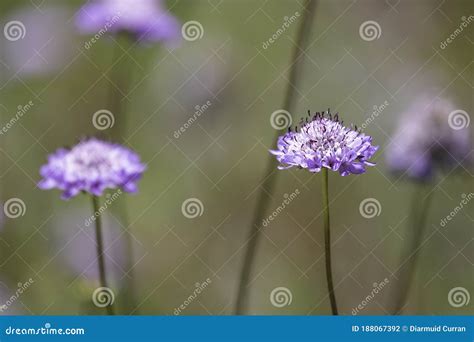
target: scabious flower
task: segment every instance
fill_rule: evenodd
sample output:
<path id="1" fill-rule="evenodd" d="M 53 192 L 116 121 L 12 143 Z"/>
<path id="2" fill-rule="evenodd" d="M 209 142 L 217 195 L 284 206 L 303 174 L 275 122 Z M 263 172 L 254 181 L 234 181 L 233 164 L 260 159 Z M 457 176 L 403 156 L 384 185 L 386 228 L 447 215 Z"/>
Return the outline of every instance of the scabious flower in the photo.
<path id="1" fill-rule="evenodd" d="M 140 179 L 146 168 L 136 153 L 118 144 L 113 144 L 93 138 L 81 142 L 69 150 L 61 148 L 49 156 L 48 163 L 41 168 L 40 173 L 43 178 L 38 185 L 40 189 L 48 189 L 57 188 L 63 191 L 62 199 L 68 199 L 75 196 L 81 192 L 86 192 L 96 196 L 101 196 L 105 189 L 119 188 L 126 192 L 137 192 L 136 182 Z"/>
<path id="2" fill-rule="evenodd" d="M 430 100 L 429 96 L 423 96 L 402 114 L 396 131 L 387 149 L 386 156 L 387 164 L 391 172 L 404 174 L 413 179 L 421 181 L 430 181 L 435 174 L 437 169 L 454 167 L 467 162 L 472 148 L 472 143 L 468 127 L 456 127 L 455 116 L 468 120 L 467 113 L 457 110 L 451 102 L 445 99 Z"/>
<path id="3" fill-rule="evenodd" d="M 124 32 L 132 35 L 136 40 L 148 42 L 155 42 L 160 41 L 167 42 L 172 41 L 177 39 L 180 33 L 180 26 L 176 18 L 169 13 L 164 7 L 161 0 L 94 0 L 80 8 L 76 18 L 76 25 L 81 32 L 85 34 L 98 34 L 105 31 L 113 34 Z"/>
<path id="4" fill-rule="evenodd" d="M 278 169 L 287 169 L 295 166 L 307 169 L 311 172 L 319 172 L 323 167 L 334 171 L 338 171 L 342 176 L 346 176 L 350 174 L 360 174 L 366 172 L 366 166 L 374 166 L 369 160 L 377 151 L 378 146 L 372 146 L 372 137 L 366 135 L 354 129 L 343 126 L 343 122 L 339 121 L 338 115 L 332 116 L 329 111 L 312 115 L 308 111 L 309 120 L 303 121 L 301 125 L 300 131 L 296 128 L 279 137 L 277 145 L 278 149 L 269 151 L 274 155 L 281 164 Z"/>

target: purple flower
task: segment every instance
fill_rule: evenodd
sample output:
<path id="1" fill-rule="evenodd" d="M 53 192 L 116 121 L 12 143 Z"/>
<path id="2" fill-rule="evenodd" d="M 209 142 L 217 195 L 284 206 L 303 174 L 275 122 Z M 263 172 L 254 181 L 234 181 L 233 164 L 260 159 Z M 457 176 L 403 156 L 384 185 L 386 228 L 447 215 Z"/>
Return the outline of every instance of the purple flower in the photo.
<path id="1" fill-rule="evenodd" d="M 472 148 L 472 143 L 468 127 L 456 127 L 453 121 L 457 115 L 466 115 L 465 119 L 467 120 L 467 113 L 458 110 L 448 101 L 444 99 L 430 100 L 430 96 L 423 96 L 402 114 L 396 131 L 393 138 L 387 148 L 386 158 L 389 169 L 395 173 L 402 173 L 413 179 L 424 181 L 430 180 L 434 176 L 436 168 L 456 166 L 468 162 L 468 156 Z"/>
<path id="2" fill-rule="evenodd" d="M 337 113 L 334 117 L 329 112 L 323 113 L 317 113 L 310 119 L 302 123 L 300 131 L 296 128 L 293 132 L 290 128 L 289 132 L 279 137 L 277 145 L 278 149 L 269 151 L 275 155 L 280 163 L 279 169 L 284 169 L 296 166 L 300 168 L 305 168 L 312 172 L 318 172 L 324 167 L 334 171 L 338 171 L 342 176 L 346 176 L 350 174 L 360 174 L 366 172 L 365 167 L 376 165 L 368 160 L 377 152 L 378 146 L 372 146 L 372 138 L 356 130 L 346 127 L 339 121 Z M 312 115 L 308 112 L 308 116 Z"/>
<path id="3" fill-rule="evenodd" d="M 70 150 L 60 149 L 49 156 L 48 163 L 41 168 L 40 173 L 43 178 L 38 185 L 42 189 L 48 189 L 57 188 L 63 191 L 62 199 L 68 199 L 75 196 L 82 191 L 98 196 L 102 195 L 105 189 L 120 188 L 127 192 L 137 192 L 136 182 L 140 179 L 146 167 L 140 161 L 139 156 L 132 151 L 120 145 L 106 142 L 92 138 L 82 141 Z"/>
<path id="4" fill-rule="evenodd" d="M 59 73 L 73 58 L 77 52 L 73 42 L 74 32 L 71 28 L 64 25 L 72 15 L 67 6 L 49 6 L 45 4 L 39 10 L 30 4 L 15 11 L 1 22 L 5 24 L 3 33 L 7 39 L 13 39 L 14 44 L 2 45 L 9 40 L 2 39 L 1 45 L 2 55 L 2 64 L 6 64 L 3 70 L 11 74 L 7 79 L 17 75 L 30 77 L 43 76 L 48 74 Z"/>
<path id="5" fill-rule="evenodd" d="M 135 39 L 142 41 L 154 42 L 159 41 L 169 42 L 177 39 L 180 34 L 180 26 L 176 18 L 164 9 L 161 0 L 94 0 L 90 3 L 84 5 L 78 13 L 76 19 L 76 25 L 81 32 L 85 34 L 103 34 L 103 32 L 108 32 L 114 34 L 121 32 L 125 32 L 133 35 Z"/>

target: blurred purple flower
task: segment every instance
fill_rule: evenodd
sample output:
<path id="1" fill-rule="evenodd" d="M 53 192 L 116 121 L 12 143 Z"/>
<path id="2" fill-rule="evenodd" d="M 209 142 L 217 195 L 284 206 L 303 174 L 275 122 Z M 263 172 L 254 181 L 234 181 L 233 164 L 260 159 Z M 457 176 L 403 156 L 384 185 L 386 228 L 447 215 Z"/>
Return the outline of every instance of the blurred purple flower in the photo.
<path id="1" fill-rule="evenodd" d="M 372 146 L 372 137 L 366 135 L 356 130 L 344 127 L 337 114 L 333 117 L 329 112 L 323 113 L 317 113 L 308 121 L 302 123 L 300 131 L 291 131 L 279 137 L 277 145 L 278 149 L 269 151 L 275 155 L 280 163 L 279 169 L 286 169 L 295 166 L 308 169 L 311 172 L 320 172 L 322 167 L 335 171 L 339 171 L 340 175 L 345 176 L 352 174 L 360 174 L 366 172 L 365 167 L 376 165 L 368 160 L 377 152 L 378 146 Z"/>
<path id="2" fill-rule="evenodd" d="M 466 163 L 472 148 L 472 143 L 468 127 L 455 127 L 450 114 L 456 114 L 457 110 L 452 103 L 444 99 L 431 100 L 426 95 L 411 106 L 401 115 L 396 132 L 387 148 L 386 158 L 389 169 L 395 173 L 403 173 L 412 178 L 423 181 L 430 180 L 434 175 L 437 168 L 446 167 L 451 167 Z"/>
<path id="3" fill-rule="evenodd" d="M 2 40 L 0 48 L 4 54 L 5 58 L 6 69 L 14 75 L 41 76 L 56 72 L 64 68 L 66 64 L 72 60 L 76 52 L 73 42 L 74 31 L 65 25 L 71 16 L 70 8 L 61 6 L 50 6 L 42 7 L 41 11 L 31 6 L 27 6 L 13 12 L 6 20 L 10 22 L 19 22 L 18 35 L 23 34 L 22 38 L 10 43 L 6 38 Z M 61 26 L 61 30 L 57 29 Z"/>
<path id="4" fill-rule="evenodd" d="M 82 141 L 70 150 L 60 149 L 49 156 L 48 163 L 41 168 L 40 173 L 43 178 L 38 185 L 42 190 L 57 188 L 63 191 L 62 199 L 68 199 L 75 196 L 82 191 L 97 196 L 101 196 L 105 189 L 121 188 L 126 192 L 137 192 L 136 182 L 140 179 L 146 168 L 136 153 L 118 144 L 113 144 L 93 138 Z"/>
<path id="5" fill-rule="evenodd" d="M 76 18 L 76 25 L 81 32 L 85 34 L 100 34 L 103 32 L 109 32 L 113 34 L 120 32 L 125 32 L 131 34 L 137 41 L 154 42 L 160 41 L 167 42 L 177 40 L 180 35 L 180 25 L 176 18 L 167 11 L 164 7 L 161 0 L 94 0 L 80 8 Z"/>

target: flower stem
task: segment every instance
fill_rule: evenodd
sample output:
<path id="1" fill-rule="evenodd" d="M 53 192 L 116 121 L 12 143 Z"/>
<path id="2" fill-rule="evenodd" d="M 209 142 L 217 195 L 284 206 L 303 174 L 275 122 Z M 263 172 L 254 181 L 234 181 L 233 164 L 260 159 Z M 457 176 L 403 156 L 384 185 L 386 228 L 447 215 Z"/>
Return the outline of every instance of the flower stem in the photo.
<path id="1" fill-rule="evenodd" d="M 400 314 L 404 307 L 414 278 L 416 266 L 418 262 L 419 249 L 421 248 L 422 241 L 426 224 L 427 216 L 431 202 L 433 192 L 427 185 L 421 185 L 421 189 L 416 189 L 412 199 L 411 225 L 410 230 L 413 235 L 406 247 L 403 257 L 405 260 L 398 269 L 399 276 L 398 278 L 399 286 L 395 304 L 394 314 Z M 404 270 L 401 269 L 407 264 Z"/>
<path id="2" fill-rule="evenodd" d="M 128 58 L 128 55 L 123 57 L 130 45 L 131 47 L 132 42 L 126 34 L 119 34 L 117 38 L 115 50 L 113 54 L 113 58 L 112 62 L 114 66 L 110 72 L 110 78 L 112 83 L 109 89 L 109 109 L 114 116 L 115 121 L 113 126 L 110 129 L 110 136 L 114 142 L 123 143 L 125 139 L 127 125 L 126 106 L 123 102 L 127 96 L 130 85 L 130 81 L 132 74 L 132 69 L 130 65 L 121 65 L 120 61 L 124 58 Z"/>
<path id="3" fill-rule="evenodd" d="M 251 226 L 248 234 L 247 245 L 240 275 L 235 307 L 235 315 L 242 315 L 247 305 L 249 280 L 253 269 L 253 263 L 260 235 L 259 226 L 269 206 L 269 195 L 273 192 L 276 182 L 276 175 L 275 171 L 277 164 L 276 159 L 269 155 L 265 169 L 263 181 L 261 185 Z M 317 0 L 306 0 L 303 11 L 303 18 L 297 34 L 297 41 L 293 49 L 291 63 L 291 68 L 283 108 L 290 112 L 294 109 L 296 97 L 296 90 L 295 86 L 299 83 L 304 56 L 312 26 Z M 276 141 L 280 133 L 278 130 L 273 141 Z"/>
<path id="4" fill-rule="evenodd" d="M 122 58 L 129 58 L 128 55 L 122 57 L 123 54 L 127 54 L 128 50 L 133 49 L 133 41 L 127 34 L 123 33 L 117 36 L 116 46 L 112 63 L 117 63 L 115 66 L 116 70 L 111 70 L 110 80 L 114 83 L 109 87 L 109 109 L 113 114 L 115 118 L 114 126 L 110 128 L 110 137 L 114 142 L 123 144 L 126 140 L 127 128 L 127 108 L 124 97 L 126 97 L 129 90 L 132 76 L 132 67 L 126 63 L 122 65 L 116 62 Z M 118 218 L 124 230 L 124 235 L 126 259 L 126 269 L 127 273 L 125 283 L 124 307 L 129 311 L 136 310 L 135 284 L 134 271 L 134 253 L 132 237 L 128 223 L 129 222 L 125 199 L 120 199 L 114 206 L 113 212 Z"/>
<path id="5" fill-rule="evenodd" d="M 322 167 L 322 194 L 324 209 L 324 226 L 325 248 L 325 259 L 326 273 L 327 283 L 331 307 L 332 315 L 338 315 L 336 300 L 332 275 L 331 254 L 330 222 L 329 201 L 329 197 L 328 172 L 327 168 Z"/>
<path id="6" fill-rule="evenodd" d="M 104 253 L 102 231 L 102 222 L 101 215 L 96 216 L 96 232 L 97 252 L 100 282 L 100 286 L 107 288 L 106 270 L 105 266 L 104 257 Z M 96 196 L 92 196 L 93 209 L 93 213 L 98 213 L 100 208 L 99 203 L 99 198 Z M 114 315 L 114 309 L 113 304 L 107 305 L 107 311 L 108 315 Z"/>

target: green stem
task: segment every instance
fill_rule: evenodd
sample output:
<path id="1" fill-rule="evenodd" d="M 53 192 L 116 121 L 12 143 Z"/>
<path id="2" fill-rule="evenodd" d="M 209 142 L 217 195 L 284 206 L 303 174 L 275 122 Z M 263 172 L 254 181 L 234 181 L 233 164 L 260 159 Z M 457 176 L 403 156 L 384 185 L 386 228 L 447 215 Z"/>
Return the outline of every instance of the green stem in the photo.
<path id="1" fill-rule="evenodd" d="M 124 97 L 129 90 L 132 74 L 132 67 L 126 63 L 122 65 L 121 61 L 115 65 L 111 71 L 110 78 L 114 84 L 109 87 L 109 110 L 113 113 L 115 120 L 114 126 L 110 128 L 110 136 L 113 142 L 120 143 L 124 143 L 126 139 L 127 129 L 127 108 Z M 118 201 L 114 206 L 113 211 L 118 218 L 125 230 L 124 235 L 126 259 L 126 267 L 127 275 L 125 281 L 125 295 L 123 299 L 125 308 L 130 311 L 136 309 L 135 285 L 134 270 L 134 256 L 133 243 L 131 233 L 126 229 L 131 229 L 128 225 L 128 215 L 124 197 Z M 116 48 L 114 54 L 112 63 L 115 63 L 128 49 L 133 46 L 133 40 L 126 34 L 121 34 L 117 36 Z M 122 58 L 129 58 L 127 55 Z"/>
<path id="2" fill-rule="evenodd" d="M 126 104 L 122 103 L 124 101 L 130 86 L 131 73 L 132 69 L 129 65 L 120 65 L 127 56 L 122 57 L 125 52 L 132 42 L 127 35 L 118 35 L 112 63 L 116 63 L 110 72 L 110 80 L 112 83 L 109 88 L 109 109 L 114 116 L 115 121 L 114 126 L 110 128 L 110 136 L 113 141 L 119 143 L 124 143 L 127 127 Z M 121 63 L 116 61 L 122 58 Z"/>
<path id="3" fill-rule="evenodd" d="M 247 241 L 247 245 L 240 275 L 235 307 L 235 315 L 242 315 L 247 305 L 249 280 L 253 270 L 253 263 L 260 235 L 259 228 L 270 203 L 268 194 L 273 192 L 276 182 L 276 175 L 275 171 L 277 163 L 273 156 L 269 156 L 266 164 L 263 182 L 258 195 L 257 202 L 251 226 L 249 230 Z M 297 33 L 297 41 L 293 49 L 291 63 L 290 75 L 283 106 L 284 109 L 290 112 L 294 109 L 296 98 L 295 86 L 299 83 L 304 56 L 312 26 L 317 0 L 306 0 L 302 22 Z M 280 133 L 278 130 L 273 141 L 277 140 Z"/>
<path id="4" fill-rule="evenodd" d="M 327 168 L 322 167 L 322 194 L 324 209 L 324 226 L 325 248 L 325 259 L 326 273 L 327 283 L 331 307 L 332 315 L 338 315 L 338 313 L 335 294 L 332 274 L 331 253 L 330 221 L 329 202 L 329 197 L 328 172 Z"/>
<path id="5" fill-rule="evenodd" d="M 411 227 L 409 228 L 413 235 L 406 247 L 406 249 L 402 256 L 405 260 L 399 269 L 399 273 L 398 282 L 400 285 L 396 300 L 394 314 L 400 314 L 406 302 L 415 274 L 415 270 L 418 262 L 419 252 L 425 231 L 427 216 L 431 203 L 433 192 L 427 185 L 421 185 L 421 189 L 416 189 L 412 200 Z M 406 264 L 405 270 L 401 268 Z"/>
<path id="6" fill-rule="evenodd" d="M 101 214 L 96 217 L 96 232 L 97 252 L 99 272 L 100 284 L 101 288 L 102 287 L 108 288 L 107 284 L 105 263 L 104 258 L 104 253 L 102 231 L 102 223 Z M 100 212 L 99 209 L 100 209 L 99 200 L 97 196 L 92 196 L 93 210 L 93 214 Z M 112 303 L 106 307 L 108 315 L 114 315 L 114 310 L 113 303 Z"/>

